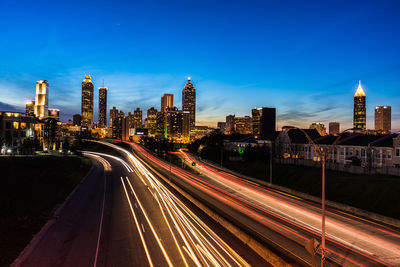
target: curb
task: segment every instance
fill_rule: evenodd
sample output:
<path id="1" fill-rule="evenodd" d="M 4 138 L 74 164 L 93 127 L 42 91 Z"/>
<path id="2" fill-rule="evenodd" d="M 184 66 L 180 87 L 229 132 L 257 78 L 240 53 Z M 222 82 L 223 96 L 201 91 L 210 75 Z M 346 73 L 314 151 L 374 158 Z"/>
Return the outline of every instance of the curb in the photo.
<path id="1" fill-rule="evenodd" d="M 36 245 L 41 241 L 43 237 L 51 227 L 56 221 L 58 219 L 59 215 L 70 199 L 80 186 L 81 184 L 85 182 L 86 178 L 92 173 L 94 169 L 94 165 L 93 164 L 91 168 L 89 171 L 81 181 L 73 190 L 67 197 L 62 204 L 58 206 L 51 216 L 51 217 L 40 230 L 39 232 L 35 234 L 31 241 L 28 244 L 22 251 L 10 266 L 11 267 L 19 267 L 32 252 Z"/>

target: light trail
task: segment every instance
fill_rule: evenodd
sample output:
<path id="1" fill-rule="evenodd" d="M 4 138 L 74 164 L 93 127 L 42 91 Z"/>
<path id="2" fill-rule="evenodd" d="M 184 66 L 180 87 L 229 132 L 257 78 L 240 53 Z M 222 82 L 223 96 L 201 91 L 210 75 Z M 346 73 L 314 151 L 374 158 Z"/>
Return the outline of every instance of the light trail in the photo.
<path id="1" fill-rule="evenodd" d="M 96 267 L 98 258 L 100 243 L 102 233 L 103 223 L 105 205 L 106 191 L 106 177 L 107 176 L 103 175 L 103 181 L 104 179 L 103 188 L 103 194 L 102 207 L 99 225 L 99 229 L 98 234 L 96 248 L 95 257 L 93 266 Z M 104 171 L 109 171 L 111 170 L 111 166 L 109 162 L 100 156 L 93 154 L 87 153 L 83 153 L 83 155 L 96 158 L 99 162 L 103 165 Z"/>
<path id="2" fill-rule="evenodd" d="M 100 142 L 116 149 L 129 160 L 130 164 L 134 169 L 130 168 L 139 178 L 139 179 L 150 191 L 159 207 L 183 262 L 187 266 L 191 266 L 182 252 L 185 251 L 196 266 L 249 266 L 245 260 L 240 256 L 215 233 L 199 218 L 192 213 L 189 208 L 185 205 L 173 194 L 134 156 L 128 151 L 113 144 Z M 173 266 L 166 251 L 160 240 L 159 236 L 136 192 L 129 178 L 126 176 L 126 183 L 121 176 L 121 181 L 136 224 L 137 220 L 130 201 L 128 187 L 134 197 L 163 253 L 169 265 Z M 145 236 L 143 237 L 142 242 L 146 250 Z M 171 224 L 176 226 L 172 229 Z M 121 158 L 119 162 L 124 162 Z M 178 244 L 183 242 L 183 246 Z"/>
<path id="3" fill-rule="evenodd" d="M 227 173 L 213 169 L 189 157 L 186 153 L 182 153 L 185 158 L 185 163 L 190 164 L 193 160 L 197 163 L 196 168 L 212 180 L 208 180 L 166 163 L 158 159 L 136 144 L 130 143 L 133 147 L 151 161 L 178 176 L 199 189 L 242 212 L 254 217 L 257 213 L 261 215 L 257 220 L 266 222 L 264 216 L 266 215 L 280 220 L 289 226 L 301 229 L 298 238 L 290 238 L 303 246 L 311 236 L 319 237 L 320 233 L 320 208 L 300 198 L 293 197 L 289 194 L 282 194 L 277 191 L 273 191 Z M 339 258 L 345 259 L 355 265 L 361 265 L 352 258 L 346 257 L 336 249 L 352 251 L 356 255 L 361 255 L 372 262 L 388 265 L 400 265 L 400 241 L 398 232 L 375 224 L 369 224 L 364 220 L 356 221 L 343 215 L 330 212 L 330 216 L 327 221 L 328 239 L 331 243 L 330 258 L 335 261 Z M 275 225 L 280 233 L 287 232 L 289 237 L 294 234 L 288 228 L 281 225 Z"/>
<path id="4" fill-rule="evenodd" d="M 123 177 L 120 177 L 124 190 L 126 198 L 128 202 L 131 212 L 132 216 L 134 219 L 138 232 L 140 236 L 141 241 L 143 246 L 150 266 L 153 266 L 152 260 L 147 247 L 146 242 L 143 235 L 142 231 L 141 231 L 139 223 L 134 211 L 130 200 L 128 194 L 125 184 L 122 178 Z"/>

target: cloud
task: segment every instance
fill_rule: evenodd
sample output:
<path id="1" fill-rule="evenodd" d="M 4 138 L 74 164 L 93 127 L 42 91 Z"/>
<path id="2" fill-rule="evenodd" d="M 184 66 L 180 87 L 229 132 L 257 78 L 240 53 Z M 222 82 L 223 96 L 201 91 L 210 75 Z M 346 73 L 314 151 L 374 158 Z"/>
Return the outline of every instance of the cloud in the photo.
<path id="1" fill-rule="evenodd" d="M 3 102 L 0 102 L 0 111 L 5 111 L 20 112 L 24 112 L 21 110 L 22 109 L 13 105 L 8 104 Z"/>

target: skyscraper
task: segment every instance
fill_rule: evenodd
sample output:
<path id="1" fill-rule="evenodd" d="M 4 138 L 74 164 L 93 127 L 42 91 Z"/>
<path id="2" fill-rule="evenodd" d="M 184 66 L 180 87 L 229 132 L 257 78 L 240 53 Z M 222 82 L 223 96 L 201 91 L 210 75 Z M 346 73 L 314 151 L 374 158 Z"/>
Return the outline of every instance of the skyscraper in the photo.
<path id="1" fill-rule="evenodd" d="M 172 108 L 174 107 L 173 102 L 173 94 L 163 94 L 161 98 L 161 112 L 166 112 L 167 107 L 168 108 Z"/>
<path id="2" fill-rule="evenodd" d="M 366 96 L 364 91 L 361 85 L 361 81 L 359 81 L 359 84 L 356 92 L 354 96 L 354 109 L 353 126 L 356 130 L 360 130 L 362 131 L 366 130 Z"/>
<path id="3" fill-rule="evenodd" d="M 375 130 L 380 133 L 385 134 L 390 134 L 391 132 L 391 106 L 379 106 L 375 107 Z"/>
<path id="4" fill-rule="evenodd" d="M 74 114 L 73 117 L 73 122 L 74 126 L 81 126 L 81 115 L 79 114 Z"/>
<path id="5" fill-rule="evenodd" d="M 113 126 L 113 119 L 117 117 L 118 115 L 118 108 L 117 110 L 115 106 L 111 109 L 110 110 L 109 126 L 109 128 L 111 128 L 112 130 Z"/>
<path id="6" fill-rule="evenodd" d="M 338 134 L 339 136 L 340 130 L 340 123 L 338 122 L 330 122 L 329 125 L 329 134 L 337 136 Z"/>
<path id="7" fill-rule="evenodd" d="M 87 129 L 91 129 L 93 122 L 93 112 L 94 92 L 94 88 L 90 75 L 85 75 L 85 77 L 82 83 L 82 94 L 81 111 L 81 115 L 82 119 L 81 126 Z"/>
<path id="8" fill-rule="evenodd" d="M 29 100 L 25 102 L 26 106 L 26 115 L 33 116 L 34 116 L 35 112 L 35 101 L 31 100 Z"/>
<path id="9" fill-rule="evenodd" d="M 155 135 L 157 128 L 157 109 L 156 109 L 153 107 L 151 107 L 151 108 L 147 110 L 147 116 L 145 126 L 148 130 L 149 128 L 149 134 Z"/>
<path id="10" fill-rule="evenodd" d="M 227 134 L 232 134 L 234 131 L 234 125 L 235 115 L 230 115 L 226 116 L 226 130 Z"/>
<path id="11" fill-rule="evenodd" d="M 35 106 L 35 108 L 34 112 L 35 116 L 41 119 L 46 118 L 48 115 L 48 104 L 49 90 L 49 86 L 48 81 L 44 80 L 38 80 L 36 84 Z"/>
<path id="12" fill-rule="evenodd" d="M 264 108 L 258 108 L 252 109 L 252 121 L 253 135 L 261 137 L 265 137 L 274 133 L 276 129 L 276 109 L 274 108 L 268 108 L 262 107 Z"/>
<path id="13" fill-rule="evenodd" d="M 98 116 L 99 128 L 103 128 L 107 127 L 107 92 L 108 88 L 106 87 L 100 87 L 99 90 L 99 112 Z"/>
<path id="14" fill-rule="evenodd" d="M 133 128 L 142 128 L 142 123 L 143 119 L 142 114 L 142 109 L 141 111 L 139 107 L 134 111 L 133 120 L 133 127 L 132 126 L 132 125 L 129 127 Z"/>
<path id="15" fill-rule="evenodd" d="M 177 106 L 172 108 L 167 108 L 165 115 L 165 137 L 177 141 L 186 141 L 189 139 L 190 119 L 190 113 L 186 111 L 178 110 Z"/>
<path id="16" fill-rule="evenodd" d="M 182 91 L 182 110 L 185 111 L 189 111 L 190 115 L 189 114 L 190 120 L 190 126 L 195 126 L 195 122 L 196 102 L 196 89 L 191 82 L 191 78 L 189 77 L 188 76 L 188 80 Z"/>
<path id="17" fill-rule="evenodd" d="M 250 116 L 246 116 L 242 117 L 234 117 L 234 130 L 233 128 L 234 133 L 244 134 L 244 135 L 253 133 L 252 132 L 252 121 Z"/>

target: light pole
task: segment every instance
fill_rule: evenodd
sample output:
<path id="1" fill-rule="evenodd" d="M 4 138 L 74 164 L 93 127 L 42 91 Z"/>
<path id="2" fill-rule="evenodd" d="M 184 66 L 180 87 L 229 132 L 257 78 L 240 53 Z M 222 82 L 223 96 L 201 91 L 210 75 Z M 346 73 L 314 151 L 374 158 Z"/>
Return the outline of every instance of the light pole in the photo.
<path id="1" fill-rule="evenodd" d="M 272 155 L 273 157 L 272 150 L 273 146 L 273 142 L 271 139 L 271 145 L 269 151 L 270 149 L 270 185 L 272 185 L 272 159 L 273 161 Z"/>
<path id="2" fill-rule="evenodd" d="M 340 133 L 332 144 L 329 149 L 325 149 L 321 146 L 314 143 L 314 142 L 310 137 L 304 130 L 293 126 L 289 128 L 300 130 L 306 137 L 316 153 L 319 157 L 321 161 L 322 169 L 322 208 L 321 206 L 322 212 L 322 216 L 321 239 L 321 266 L 324 267 L 325 257 L 325 219 L 326 215 L 325 202 L 325 174 L 326 160 L 332 152 L 344 132 L 354 130 L 354 128 L 350 128 Z"/>

